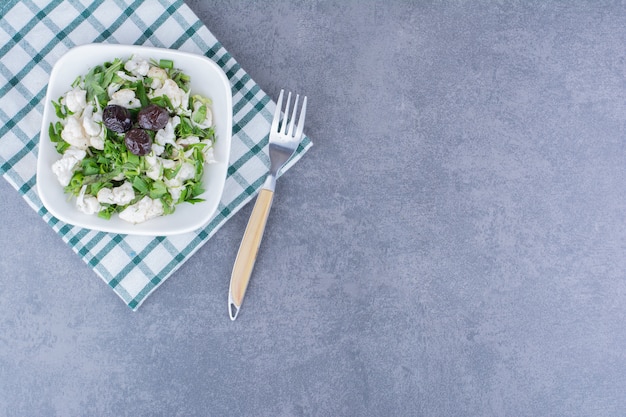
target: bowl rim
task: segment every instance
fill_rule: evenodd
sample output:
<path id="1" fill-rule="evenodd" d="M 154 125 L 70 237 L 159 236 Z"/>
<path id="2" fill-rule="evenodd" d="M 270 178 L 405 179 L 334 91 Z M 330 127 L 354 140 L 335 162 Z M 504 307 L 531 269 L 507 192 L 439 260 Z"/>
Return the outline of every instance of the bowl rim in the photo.
<path id="1" fill-rule="evenodd" d="M 167 236 L 191 232 L 199 229 L 208 224 L 217 209 L 224 190 L 227 174 L 232 137 L 232 96 L 230 83 L 223 69 L 212 60 L 202 55 L 171 49 L 139 45 L 92 43 L 74 47 L 65 52 L 53 66 L 47 87 L 38 146 L 36 189 L 42 204 L 51 215 L 68 224 L 92 230 L 121 234 L 152 236 Z M 208 84 L 221 91 L 210 90 L 212 94 L 208 94 L 215 104 L 219 102 L 221 106 L 213 109 L 217 137 L 216 150 L 218 163 L 206 165 L 203 180 L 206 190 L 201 196 L 207 200 L 194 204 L 178 204 L 174 213 L 136 224 L 123 221 L 116 216 L 110 220 L 101 219 L 96 215 L 87 215 L 76 209 L 73 198 L 71 202 L 52 172 L 49 162 L 53 155 L 57 160 L 60 156 L 49 139 L 48 130 L 49 124 L 57 119 L 51 103 L 71 88 L 71 81 L 66 85 L 58 86 L 59 78 L 74 79 L 79 75 L 84 75 L 89 68 L 117 58 L 126 59 L 136 55 L 146 59 L 170 59 L 174 61 L 174 66 L 186 73 L 200 71 L 199 65 L 206 76 L 200 86 L 192 74 L 191 83 L 192 93 L 202 90 Z M 60 202 L 59 191 L 65 197 L 64 202 Z M 78 60 L 78 68 L 71 68 L 68 72 L 68 66 L 76 65 Z M 57 189 L 50 185 L 52 179 Z M 66 71 L 72 75 L 61 74 Z"/>

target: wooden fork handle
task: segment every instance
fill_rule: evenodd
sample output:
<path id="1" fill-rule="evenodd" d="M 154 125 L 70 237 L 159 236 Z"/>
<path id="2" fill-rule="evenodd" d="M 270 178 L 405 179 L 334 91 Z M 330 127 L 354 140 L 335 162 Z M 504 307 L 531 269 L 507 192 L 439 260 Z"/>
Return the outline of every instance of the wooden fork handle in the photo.
<path id="1" fill-rule="evenodd" d="M 246 290 L 250 279 L 264 231 L 269 213 L 272 203 L 274 191 L 266 189 L 261 189 L 256 201 L 245 231 L 235 262 L 231 276 L 229 292 L 228 308 L 231 320 L 235 320 L 241 307 Z"/>

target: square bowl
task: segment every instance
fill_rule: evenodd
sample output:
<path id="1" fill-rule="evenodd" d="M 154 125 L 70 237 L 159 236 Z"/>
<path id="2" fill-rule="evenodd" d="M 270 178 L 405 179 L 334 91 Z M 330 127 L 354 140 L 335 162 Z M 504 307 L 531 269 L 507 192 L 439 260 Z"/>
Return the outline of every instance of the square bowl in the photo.
<path id="1" fill-rule="evenodd" d="M 108 44 L 87 44 L 71 49 L 57 61 L 51 72 L 45 101 L 39 146 L 36 177 L 38 194 L 44 206 L 53 216 L 66 223 L 89 229 L 114 233 L 153 236 L 165 236 L 191 232 L 207 224 L 216 210 L 224 190 L 230 151 L 232 127 L 232 95 L 229 81 L 222 69 L 213 61 L 203 56 L 174 50 L 143 46 Z M 213 122 L 216 138 L 214 152 L 217 163 L 206 164 L 202 181 L 205 192 L 198 197 L 205 200 L 194 204 L 186 203 L 177 204 L 174 213 L 154 218 L 139 224 L 131 224 L 114 215 L 109 220 L 83 213 L 76 208 L 74 199 L 64 192 L 64 188 L 58 181 L 52 170 L 53 163 L 61 158 L 48 134 L 49 124 L 58 120 L 52 103 L 72 88 L 71 84 L 79 76 L 83 76 L 93 67 L 118 58 L 125 60 L 134 55 L 148 60 L 153 59 L 157 61 L 164 59 L 173 61 L 175 67 L 190 76 L 190 94 L 197 94 L 212 99 Z"/>

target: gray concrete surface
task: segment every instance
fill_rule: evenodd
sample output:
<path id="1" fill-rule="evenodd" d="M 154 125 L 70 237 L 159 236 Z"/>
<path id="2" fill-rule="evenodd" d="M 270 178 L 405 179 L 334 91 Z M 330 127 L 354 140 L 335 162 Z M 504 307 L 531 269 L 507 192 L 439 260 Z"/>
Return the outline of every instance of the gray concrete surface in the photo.
<path id="1" fill-rule="evenodd" d="M 539 2 L 279 1 L 246 2 L 188 1 L 191 7 L 265 91 L 275 95 L 282 86 L 309 95 L 307 130 L 315 145 L 306 158 L 279 181 L 274 208 L 242 313 L 235 323 L 228 319 L 226 304 L 229 274 L 251 206 L 239 213 L 134 314 L 59 239 L 5 181 L 0 181 L 2 222 L 0 244 L 0 416 L 626 416 L 626 153 L 624 149 L 626 118 L 626 12 L 619 2 Z"/>

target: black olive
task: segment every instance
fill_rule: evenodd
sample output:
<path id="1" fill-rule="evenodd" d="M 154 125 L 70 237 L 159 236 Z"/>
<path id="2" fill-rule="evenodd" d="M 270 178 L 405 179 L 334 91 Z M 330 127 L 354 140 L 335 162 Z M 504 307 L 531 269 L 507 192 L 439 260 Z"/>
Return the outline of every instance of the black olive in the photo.
<path id="1" fill-rule="evenodd" d="M 141 156 L 148 154 L 151 150 L 152 140 L 149 134 L 145 130 L 138 128 L 134 128 L 125 133 L 125 143 L 128 150 L 132 153 L 136 155 Z"/>
<path id="2" fill-rule="evenodd" d="M 131 116 L 129 110 L 121 106 L 117 105 L 109 105 L 104 108 L 103 113 L 103 122 L 106 128 L 118 133 L 122 133 L 126 132 L 130 129 L 132 125 Z"/>
<path id="3" fill-rule="evenodd" d="M 156 131 L 165 127 L 169 120 L 169 115 L 168 111 L 164 108 L 154 104 L 151 104 L 140 110 L 137 116 L 137 121 L 140 127 L 150 130 Z"/>

